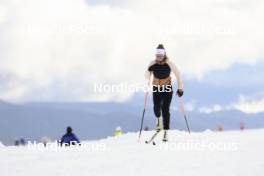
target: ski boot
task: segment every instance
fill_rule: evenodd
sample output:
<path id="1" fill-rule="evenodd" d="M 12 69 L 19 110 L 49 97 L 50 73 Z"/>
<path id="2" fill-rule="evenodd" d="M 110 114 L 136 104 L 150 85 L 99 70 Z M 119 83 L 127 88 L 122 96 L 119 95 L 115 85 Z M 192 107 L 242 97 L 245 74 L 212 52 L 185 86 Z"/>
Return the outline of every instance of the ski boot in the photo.
<path id="1" fill-rule="evenodd" d="M 156 117 L 156 131 L 158 132 L 163 129 L 162 121 L 162 117 L 158 117 L 157 119 Z"/>

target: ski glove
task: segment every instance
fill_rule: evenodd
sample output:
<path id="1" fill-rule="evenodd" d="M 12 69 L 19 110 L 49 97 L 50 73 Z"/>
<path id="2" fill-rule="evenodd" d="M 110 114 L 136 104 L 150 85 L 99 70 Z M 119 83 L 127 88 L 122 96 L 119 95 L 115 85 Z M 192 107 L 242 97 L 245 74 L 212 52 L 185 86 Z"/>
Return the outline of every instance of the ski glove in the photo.
<path id="1" fill-rule="evenodd" d="M 177 91 L 177 95 L 180 97 L 184 96 L 183 95 L 183 90 L 182 89 L 178 89 Z"/>

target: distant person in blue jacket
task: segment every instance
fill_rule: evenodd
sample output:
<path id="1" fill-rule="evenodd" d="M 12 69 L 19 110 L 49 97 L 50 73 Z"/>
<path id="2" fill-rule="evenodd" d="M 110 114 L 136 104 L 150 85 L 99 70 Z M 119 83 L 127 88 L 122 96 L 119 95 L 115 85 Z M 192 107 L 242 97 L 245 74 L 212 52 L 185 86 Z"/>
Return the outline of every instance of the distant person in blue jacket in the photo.
<path id="1" fill-rule="evenodd" d="M 78 138 L 76 136 L 72 131 L 73 131 L 71 127 L 67 127 L 67 130 L 65 135 L 63 135 L 63 137 L 61 139 L 60 144 L 63 145 L 67 146 L 74 145 L 78 144 L 79 146 L 80 142 Z"/>

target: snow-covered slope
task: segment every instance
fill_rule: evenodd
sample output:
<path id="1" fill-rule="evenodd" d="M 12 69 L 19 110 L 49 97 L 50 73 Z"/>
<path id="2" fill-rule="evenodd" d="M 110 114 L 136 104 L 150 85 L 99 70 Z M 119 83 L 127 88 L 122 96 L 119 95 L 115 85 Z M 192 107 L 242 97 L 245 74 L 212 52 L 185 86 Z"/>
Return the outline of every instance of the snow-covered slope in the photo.
<path id="1" fill-rule="evenodd" d="M 144 144 L 144 140 L 149 138 L 153 133 L 153 131 L 143 132 L 142 139 L 140 142 L 137 141 L 138 133 L 129 133 L 119 137 L 111 137 L 98 141 L 87 141 L 80 147 L 66 148 L 57 148 L 53 145 L 45 149 L 41 145 L 37 148 L 22 147 L 0 147 L 0 174 L 4 176 L 101 176 L 165 176 L 169 175 L 190 176 L 253 176 L 261 176 L 264 172 L 264 167 L 263 150 L 264 142 L 263 138 L 264 134 L 264 130 L 250 130 L 246 131 L 213 132 L 209 131 L 201 133 L 192 133 L 190 136 L 188 133 L 179 131 L 170 131 L 169 137 L 170 141 L 166 144 L 160 143 L 161 134 L 156 140 L 157 144 L 156 146 Z"/>
<path id="2" fill-rule="evenodd" d="M 3 147 L 5 146 L 1 143 L 3 142 L 0 142 L 0 148 Z"/>

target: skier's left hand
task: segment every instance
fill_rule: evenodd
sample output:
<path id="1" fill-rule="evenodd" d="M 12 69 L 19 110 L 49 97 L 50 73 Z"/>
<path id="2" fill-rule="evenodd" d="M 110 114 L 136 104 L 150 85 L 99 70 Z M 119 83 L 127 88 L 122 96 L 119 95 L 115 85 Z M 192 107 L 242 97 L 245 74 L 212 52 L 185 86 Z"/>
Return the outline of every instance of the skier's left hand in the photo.
<path id="1" fill-rule="evenodd" d="M 183 90 L 182 89 L 178 89 L 176 93 L 179 97 L 182 97 L 183 95 Z"/>

